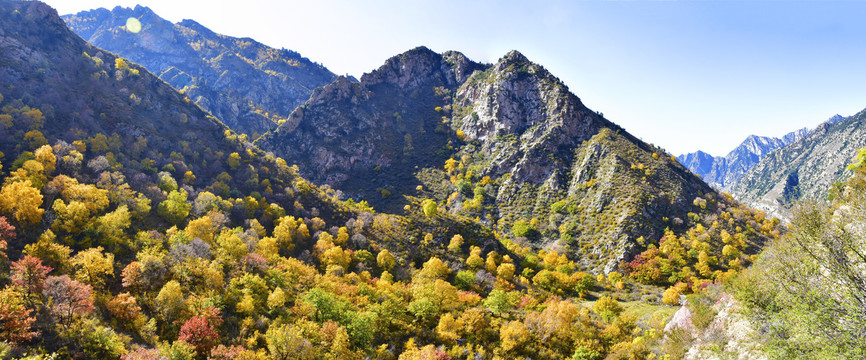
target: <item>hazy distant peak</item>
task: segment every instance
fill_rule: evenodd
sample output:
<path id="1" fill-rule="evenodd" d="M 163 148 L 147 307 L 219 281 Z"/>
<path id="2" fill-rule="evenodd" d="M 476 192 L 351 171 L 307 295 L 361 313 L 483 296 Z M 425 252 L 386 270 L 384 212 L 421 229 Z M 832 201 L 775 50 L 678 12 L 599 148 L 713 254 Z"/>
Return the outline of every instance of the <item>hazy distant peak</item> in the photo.
<path id="1" fill-rule="evenodd" d="M 785 135 L 781 138 L 783 142 L 787 145 L 792 143 L 806 136 L 810 133 L 810 129 L 806 127 L 796 130 Z"/>
<path id="2" fill-rule="evenodd" d="M 838 115 L 840 114 L 835 114 L 835 115 L 829 118 L 826 122 L 831 124 L 834 123 L 847 119 L 849 117 Z"/>
<path id="3" fill-rule="evenodd" d="M 191 19 L 184 19 L 180 22 L 177 25 L 193 30 L 198 33 L 207 37 L 212 37 L 219 35 L 208 28 L 202 25 L 196 21 Z"/>

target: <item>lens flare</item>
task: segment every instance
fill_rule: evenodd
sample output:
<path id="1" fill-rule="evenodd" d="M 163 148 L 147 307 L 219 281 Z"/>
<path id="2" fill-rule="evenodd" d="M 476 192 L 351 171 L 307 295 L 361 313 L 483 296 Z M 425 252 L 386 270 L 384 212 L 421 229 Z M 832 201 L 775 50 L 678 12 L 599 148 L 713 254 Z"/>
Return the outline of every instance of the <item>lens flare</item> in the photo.
<path id="1" fill-rule="evenodd" d="M 139 33 L 141 30 L 142 26 L 139 20 L 135 18 L 131 17 L 127 19 L 125 29 L 126 27 L 126 30 L 132 33 Z"/>

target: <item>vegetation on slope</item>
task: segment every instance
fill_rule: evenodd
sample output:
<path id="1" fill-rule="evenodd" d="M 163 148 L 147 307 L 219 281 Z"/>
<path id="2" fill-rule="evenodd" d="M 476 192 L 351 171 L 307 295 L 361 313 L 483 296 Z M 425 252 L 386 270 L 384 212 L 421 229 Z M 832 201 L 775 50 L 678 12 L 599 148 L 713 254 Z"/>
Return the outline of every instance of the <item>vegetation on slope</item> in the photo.
<path id="1" fill-rule="evenodd" d="M 356 83 L 342 78 L 316 92 L 310 100 L 291 115 L 288 122 L 255 143 L 299 165 L 301 172 L 338 189 L 347 197 L 364 200 L 387 212 L 399 211 L 410 196 L 430 199 L 450 212 L 474 218 L 517 240 L 520 245 L 565 254 L 589 271 L 609 272 L 647 248 L 638 238 L 659 240 L 668 229 L 681 236 L 698 223 L 710 224 L 728 208 L 742 205 L 718 194 L 661 149 L 642 142 L 583 105 L 558 79 L 514 50 L 492 65 L 475 64 L 456 51 L 440 54 L 419 47 L 392 58 Z M 743 250 L 752 255 L 773 234 L 769 231 L 748 233 Z M 743 216 L 729 230 L 748 227 Z M 721 206 L 700 207 L 699 202 L 722 202 Z"/>
<path id="2" fill-rule="evenodd" d="M 789 233 L 766 248 L 756 263 L 741 276 L 735 284 L 735 293 L 745 306 L 752 320 L 764 330 L 762 340 L 771 358 L 863 358 L 866 354 L 866 313 L 866 281 L 863 270 L 866 265 L 866 245 L 864 197 L 866 193 L 866 148 L 859 152 L 855 163 L 848 167 L 855 174 L 848 181 L 836 187 L 831 194 L 831 203 L 802 202 L 795 209 Z"/>
<path id="3" fill-rule="evenodd" d="M 8 86 L 0 90 L 3 147 L 0 228 L 4 262 L 0 266 L 0 351 L 3 357 L 62 358 L 190 359 L 262 358 L 512 358 L 527 356 L 598 359 L 649 356 L 659 322 L 640 321 L 604 292 L 625 287 L 620 278 L 588 275 L 566 257 L 515 245 L 508 238 L 470 218 L 448 212 L 425 199 L 410 200 L 404 217 L 374 213 L 364 202 L 338 201 L 335 191 L 313 185 L 297 175 L 297 169 L 257 149 L 138 66 L 86 44 L 70 33 L 53 10 L 40 2 L 0 1 L 1 78 Z M 581 305 L 581 297 L 598 297 L 591 307 Z"/>
<path id="4" fill-rule="evenodd" d="M 748 257 L 765 239 L 778 236 L 776 223 L 709 191 L 699 180 L 679 181 L 688 173 L 664 153 L 610 126 L 590 134 L 583 149 L 568 149 L 537 165 L 593 161 L 567 178 L 581 180 L 559 188 L 523 181 L 541 173 L 540 179 L 559 179 L 550 173 L 479 171 L 498 158 L 456 123 L 474 119 L 470 112 L 424 129 L 454 144 L 416 172 L 414 192 L 401 199 L 402 216 L 374 212 L 367 201 L 347 199 L 329 186 L 318 187 L 298 175 L 299 168 L 260 150 L 139 66 L 88 45 L 70 33 L 53 10 L 41 3 L 0 0 L 0 81 L 0 125 L 3 184 L 0 188 L 0 286 L 0 353 L 5 357 L 47 358 L 206 359 L 362 359 L 503 359 L 533 357 L 556 359 L 650 359 L 661 354 L 663 318 L 645 315 L 656 307 L 635 304 L 638 299 L 656 304 L 664 284 L 679 292 L 700 291 L 709 281 L 721 282 L 752 259 Z M 623 273 L 587 273 L 583 257 L 552 245 L 540 250 L 539 240 L 583 246 L 591 234 L 604 234 L 623 224 L 618 215 L 651 220 L 659 235 L 635 239 L 635 251 L 647 249 L 637 262 L 622 263 Z M 436 81 L 454 86 L 479 66 L 453 54 L 430 57 L 446 69 Z M 383 84 L 365 89 L 343 79 L 328 91 L 356 96 L 372 89 L 386 93 L 400 90 Z M 541 67 L 504 67 L 525 77 Z M 428 155 L 431 136 L 411 147 Z M 539 157 L 541 147 L 521 154 L 527 162 Z M 451 97 L 446 88 L 429 87 L 433 96 Z M 501 195 L 530 191 L 530 195 L 499 201 Z M 525 146 L 511 134 L 497 139 Z M 665 219 L 668 207 L 676 205 L 677 217 Z M 399 129 L 401 113 L 388 112 Z M 649 265 L 668 264 L 657 274 Z M 456 110 L 432 108 L 431 115 Z M 539 123 L 527 127 L 531 132 L 545 127 Z M 404 119 L 403 125 L 429 125 Z M 407 75 L 405 81 L 429 84 Z M 543 86 L 564 91 L 553 82 Z"/>

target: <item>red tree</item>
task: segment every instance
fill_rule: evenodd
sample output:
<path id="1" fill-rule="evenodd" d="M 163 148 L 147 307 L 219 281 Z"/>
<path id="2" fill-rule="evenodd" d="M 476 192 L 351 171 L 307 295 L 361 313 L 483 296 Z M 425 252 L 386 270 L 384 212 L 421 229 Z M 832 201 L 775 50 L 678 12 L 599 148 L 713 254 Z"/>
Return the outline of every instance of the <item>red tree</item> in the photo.
<path id="1" fill-rule="evenodd" d="M 0 216 L 0 261 L 4 261 L 8 259 L 5 252 L 7 249 L 7 241 L 14 239 L 16 235 L 15 231 L 15 227 L 8 223 L 5 216 Z"/>
<path id="2" fill-rule="evenodd" d="M 208 319 L 204 316 L 194 316 L 185 322 L 181 328 L 178 339 L 186 342 L 194 346 L 200 357 L 206 356 L 210 350 L 217 342 L 218 336 L 214 329 L 209 323 Z"/>
<path id="3" fill-rule="evenodd" d="M 6 304 L 0 304 L 0 341 L 6 341 L 15 344 L 20 344 L 40 335 L 37 331 L 31 331 L 31 325 L 36 319 L 30 316 L 31 310 L 27 309 L 22 305 Z"/>
<path id="4" fill-rule="evenodd" d="M 135 261 L 129 264 L 123 269 L 121 274 L 122 278 L 122 286 L 126 288 L 130 288 L 132 290 L 136 290 L 140 288 L 143 284 L 143 280 L 141 272 L 141 268 L 139 262 Z"/>
<path id="5" fill-rule="evenodd" d="M 233 345 L 229 347 L 222 345 L 218 345 L 212 349 L 210 354 L 207 360 L 232 360 L 251 359 L 250 354 L 245 348 L 241 346 Z"/>
<path id="6" fill-rule="evenodd" d="M 47 275 L 52 269 L 51 267 L 43 266 L 41 259 L 26 254 L 22 259 L 12 264 L 12 274 L 11 279 L 13 283 L 25 289 L 28 301 L 32 301 L 32 296 L 42 292 Z"/>
<path id="7" fill-rule="evenodd" d="M 94 307 L 92 295 L 92 287 L 71 279 L 66 275 L 48 277 L 45 282 L 43 294 L 47 300 L 51 301 L 52 305 L 48 312 L 60 323 L 67 326 L 74 316 L 79 315 L 86 315 L 93 311 Z"/>

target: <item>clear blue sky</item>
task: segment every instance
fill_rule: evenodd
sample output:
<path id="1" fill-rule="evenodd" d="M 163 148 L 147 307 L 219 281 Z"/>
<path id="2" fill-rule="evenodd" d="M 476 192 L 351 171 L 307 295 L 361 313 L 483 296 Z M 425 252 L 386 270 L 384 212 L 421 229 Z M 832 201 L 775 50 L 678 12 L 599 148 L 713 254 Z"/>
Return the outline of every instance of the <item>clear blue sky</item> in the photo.
<path id="1" fill-rule="evenodd" d="M 701 149 L 715 155 L 724 155 L 750 134 L 778 136 L 800 127 L 812 127 L 834 114 L 851 115 L 866 107 L 866 2 L 858 1 L 604 1 L 495 1 L 325 0 L 300 2 L 272 0 L 217 1 L 179 0 L 47 0 L 63 14 L 101 7 L 145 5 L 173 23 L 189 17 L 217 32 L 236 37 L 250 37 L 271 46 L 292 49 L 338 73 L 359 76 L 380 66 L 387 58 L 422 44 L 436 51 L 459 50 L 476 61 L 493 62 L 514 48 L 562 79 L 584 103 L 637 136 L 677 154 Z"/>

